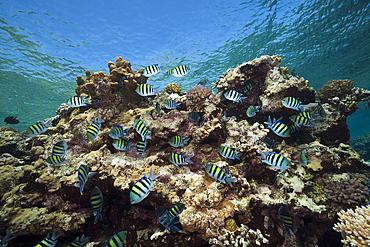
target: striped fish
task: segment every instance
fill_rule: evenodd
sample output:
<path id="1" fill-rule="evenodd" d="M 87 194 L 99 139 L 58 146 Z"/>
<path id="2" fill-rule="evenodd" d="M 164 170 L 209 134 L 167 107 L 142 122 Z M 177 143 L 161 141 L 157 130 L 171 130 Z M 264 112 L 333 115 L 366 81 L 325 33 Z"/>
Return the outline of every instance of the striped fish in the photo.
<path id="1" fill-rule="evenodd" d="M 86 104 L 92 104 L 88 101 L 91 99 L 86 99 L 83 97 L 82 97 L 75 96 L 67 100 L 66 104 L 71 107 L 77 107 L 86 106 Z"/>
<path id="2" fill-rule="evenodd" d="M 260 106 L 254 106 L 252 105 L 248 107 L 246 114 L 248 117 L 252 117 L 256 115 L 257 111 L 258 113 L 259 111 Z"/>
<path id="3" fill-rule="evenodd" d="M 168 212 L 168 216 L 170 219 L 178 217 L 182 212 L 184 210 L 185 206 L 186 205 L 182 203 L 178 203 L 180 204 L 177 204 L 171 208 Z"/>
<path id="4" fill-rule="evenodd" d="M 83 234 L 81 237 L 77 237 L 74 241 L 67 246 L 68 247 L 83 247 L 86 243 L 86 242 L 89 237 L 85 237 Z"/>
<path id="5" fill-rule="evenodd" d="M 147 145 L 147 141 L 138 140 L 136 145 L 137 153 L 138 155 L 139 153 L 139 159 L 142 159 L 145 152 L 145 149 Z"/>
<path id="6" fill-rule="evenodd" d="M 145 97 L 146 96 L 150 96 L 154 95 L 154 91 L 153 87 L 147 84 L 139 84 L 135 91 L 141 96 Z"/>
<path id="7" fill-rule="evenodd" d="M 119 139 L 127 135 L 127 131 L 131 128 L 130 127 L 125 129 L 124 126 L 117 125 L 113 125 L 113 126 L 109 133 L 109 136 L 114 139 Z"/>
<path id="8" fill-rule="evenodd" d="M 88 179 L 95 175 L 98 172 L 88 172 L 88 167 L 85 165 L 80 165 L 79 169 L 78 170 L 78 182 L 75 186 L 80 188 L 80 192 L 82 196 L 83 194 L 83 190 L 86 183 Z"/>
<path id="9" fill-rule="evenodd" d="M 145 67 L 143 72 L 143 76 L 148 77 L 150 77 L 159 73 L 161 69 L 160 68 L 158 64 L 153 64 L 155 65 L 152 65 Z"/>
<path id="10" fill-rule="evenodd" d="M 242 91 L 247 92 L 251 90 L 252 90 L 253 86 L 252 87 L 252 83 L 248 83 L 244 88 L 245 89 Z"/>
<path id="11" fill-rule="evenodd" d="M 10 230 L 0 242 L 0 247 L 6 247 L 8 242 L 16 237 L 17 236 L 10 236 L 12 235 L 11 230 Z"/>
<path id="12" fill-rule="evenodd" d="M 153 175 L 153 169 L 151 166 L 151 169 L 149 177 L 145 175 L 136 182 L 135 183 L 132 188 L 130 192 L 130 203 L 132 204 L 136 204 L 140 202 L 146 198 L 149 194 L 151 189 L 155 183 L 154 179 L 160 176 L 161 175 Z"/>
<path id="13" fill-rule="evenodd" d="M 307 118 L 300 115 L 293 115 L 289 117 L 290 120 L 296 124 L 300 126 L 314 126 L 314 124 Z"/>
<path id="14" fill-rule="evenodd" d="M 97 186 L 95 186 L 91 193 L 90 198 L 91 205 L 93 210 L 93 213 L 95 217 L 94 223 L 95 225 L 99 218 L 102 219 L 101 210 L 102 212 L 103 202 L 103 196 L 100 190 Z"/>
<path id="15" fill-rule="evenodd" d="M 222 169 L 218 166 L 214 164 L 207 164 L 209 165 L 205 165 L 204 167 L 207 173 L 213 178 L 225 184 L 226 181 L 232 188 L 232 186 L 231 182 L 235 182 L 236 180 L 237 179 L 230 178 L 228 174 Z"/>
<path id="16" fill-rule="evenodd" d="M 38 135 L 42 133 L 47 130 L 48 127 L 53 127 L 50 123 L 49 125 L 49 121 L 45 123 L 38 123 L 30 126 L 26 131 L 26 137 L 33 137 Z"/>
<path id="17" fill-rule="evenodd" d="M 301 126 L 296 124 L 297 123 L 293 123 L 293 124 L 289 126 L 290 132 L 291 134 L 299 130 L 300 130 Z"/>
<path id="18" fill-rule="evenodd" d="M 175 103 L 177 102 L 171 99 L 167 99 L 164 103 L 165 107 L 168 109 L 177 109 L 175 108 L 180 107 L 181 103 Z"/>
<path id="19" fill-rule="evenodd" d="M 61 157 L 65 157 L 64 156 L 67 150 L 67 144 L 65 140 L 64 140 L 57 142 L 53 147 L 52 151 L 52 155 L 56 155 Z"/>
<path id="20" fill-rule="evenodd" d="M 173 136 L 169 141 L 169 144 L 173 147 L 180 147 L 184 145 L 184 144 L 188 144 L 187 142 L 191 139 L 189 138 L 183 139 L 185 138 L 179 135 L 175 135 L 177 136 Z"/>
<path id="21" fill-rule="evenodd" d="M 285 97 L 284 99 L 283 97 L 282 103 L 285 107 L 296 110 L 303 110 L 303 108 L 309 106 L 307 105 L 301 105 L 302 102 L 297 99 L 293 97 Z"/>
<path id="22" fill-rule="evenodd" d="M 186 152 L 185 154 L 171 153 L 170 153 L 168 157 L 169 161 L 170 161 L 177 166 L 180 165 L 187 165 L 187 163 L 194 163 L 189 159 L 194 155 L 191 155 L 186 158 L 185 159 Z"/>
<path id="23" fill-rule="evenodd" d="M 138 119 L 135 119 L 134 122 L 134 126 L 137 132 L 137 133 L 141 135 L 143 141 L 145 141 L 147 139 L 151 139 L 151 138 L 148 134 L 152 133 L 147 129 L 147 128 L 145 124 L 142 120 Z"/>
<path id="24" fill-rule="evenodd" d="M 57 155 L 52 155 L 48 157 L 46 161 L 50 164 L 53 165 L 58 165 L 62 163 L 65 163 L 66 162 L 65 158 Z"/>
<path id="25" fill-rule="evenodd" d="M 280 153 L 276 153 L 267 151 L 266 153 L 260 150 L 261 156 L 257 156 L 257 158 L 262 158 L 262 162 L 263 162 L 272 167 L 276 169 L 283 170 L 289 169 L 290 168 L 290 164 L 288 160 L 282 155 Z"/>
<path id="26" fill-rule="evenodd" d="M 291 132 L 290 131 L 289 127 L 285 124 L 279 121 L 281 118 L 277 120 L 275 119 L 274 118 L 272 122 L 270 115 L 268 118 L 268 122 L 263 122 L 268 125 L 271 130 L 276 134 L 281 137 L 290 137 Z"/>
<path id="27" fill-rule="evenodd" d="M 179 221 L 176 217 L 174 218 L 170 218 L 169 216 L 169 212 L 166 208 L 162 207 L 160 207 L 155 209 L 156 213 L 156 216 L 158 220 L 166 229 L 171 230 L 175 233 L 179 232 L 181 233 L 182 231 L 174 225 L 180 222 Z"/>
<path id="28" fill-rule="evenodd" d="M 321 104 L 320 100 L 318 100 L 317 111 L 320 117 L 326 117 L 327 114 L 326 113 L 322 105 Z"/>
<path id="29" fill-rule="evenodd" d="M 175 77 L 181 77 L 187 74 L 188 74 L 189 69 L 188 67 L 184 65 L 181 65 L 176 67 L 172 70 L 172 74 L 171 75 Z"/>
<path id="30" fill-rule="evenodd" d="M 280 219 L 288 234 L 291 239 L 291 232 L 294 236 L 293 226 L 293 223 L 292 218 L 290 214 L 285 208 L 286 207 L 281 206 L 278 211 L 278 219 Z"/>
<path id="31" fill-rule="evenodd" d="M 113 147 L 117 149 L 117 150 L 124 151 L 128 151 L 132 148 L 131 146 L 131 142 L 129 142 L 123 139 L 118 139 L 116 140 L 112 143 Z"/>
<path id="32" fill-rule="evenodd" d="M 173 72 L 173 69 L 171 69 L 167 71 L 165 75 L 168 76 L 172 76 Z"/>
<path id="33" fill-rule="evenodd" d="M 241 159 L 238 156 L 240 155 L 236 153 L 232 148 L 224 146 L 222 146 L 217 149 L 221 156 L 225 157 L 223 158 L 231 159 L 235 159 L 235 158 L 240 160 Z"/>
<path id="34" fill-rule="evenodd" d="M 88 141 L 93 141 L 97 136 L 101 127 L 101 122 L 102 124 L 103 120 L 101 120 L 101 116 L 99 115 L 98 119 L 95 119 L 91 125 L 87 128 L 87 137 Z"/>
<path id="35" fill-rule="evenodd" d="M 124 244 L 126 239 L 127 233 L 127 231 L 122 231 L 115 234 L 109 239 L 108 240 L 104 246 L 105 247 L 123 247 Z"/>
<path id="36" fill-rule="evenodd" d="M 229 100 L 234 102 L 238 102 L 242 103 L 242 100 L 246 99 L 246 97 L 241 97 L 241 93 L 236 92 L 238 91 L 232 90 L 231 89 L 229 90 L 224 93 L 224 97 Z"/>
<path id="37" fill-rule="evenodd" d="M 49 232 L 46 237 L 40 242 L 36 245 L 33 247 L 54 247 L 56 244 L 58 240 L 57 239 L 61 234 L 56 235 L 55 230 L 54 230 L 52 235 L 51 238 Z"/>
<path id="38" fill-rule="evenodd" d="M 299 112 L 298 115 L 302 116 L 310 120 L 314 119 L 313 118 L 313 117 L 310 111 L 301 111 L 303 112 Z"/>

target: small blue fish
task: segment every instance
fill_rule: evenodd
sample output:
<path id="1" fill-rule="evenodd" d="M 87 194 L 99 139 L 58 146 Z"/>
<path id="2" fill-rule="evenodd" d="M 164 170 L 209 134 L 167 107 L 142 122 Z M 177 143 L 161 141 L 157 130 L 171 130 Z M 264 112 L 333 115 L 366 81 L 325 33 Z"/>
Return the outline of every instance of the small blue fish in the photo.
<path id="1" fill-rule="evenodd" d="M 270 151 L 264 152 L 260 150 L 261 156 L 257 156 L 257 158 L 262 158 L 262 162 L 263 162 L 272 167 L 276 169 L 283 170 L 289 169 L 290 168 L 290 164 L 288 160 L 282 155 L 280 153 L 268 152 Z"/>
<path id="2" fill-rule="evenodd" d="M 176 218 L 178 217 L 172 218 L 169 217 L 169 213 L 167 209 L 163 207 L 160 207 L 155 209 L 156 213 L 156 216 L 158 220 L 166 229 L 171 230 L 175 233 L 178 232 L 182 232 L 180 229 L 175 226 L 175 224 L 179 223 L 179 220 Z"/>
<path id="3" fill-rule="evenodd" d="M 285 208 L 286 207 L 281 206 L 279 209 L 278 214 L 278 219 L 280 219 L 288 234 L 291 239 L 291 232 L 294 236 L 293 226 L 293 222 L 292 218 L 290 214 Z"/>
<path id="4" fill-rule="evenodd" d="M 300 126 L 314 126 L 314 124 L 307 118 L 303 116 L 299 115 L 293 115 L 289 117 L 290 120 L 296 124 Z"/>
<path id="5" fill-rule="evenodd" d="M 90 201 L 93 211 L 93 213 L 95 217 L 94 223 L 95 225 L 99 218 L 102 219 L 101 210 L 102 212 L 103 202 L 103 196 L 100 190 L 97 186 L 95 186 L 91 193 L 90 197 Z"/>
<path id="6" fill-rule="evenodd" d="M 250 105 L 252 106 L 248 106 L 250 107 L 248 108 L 246 113 L 248 117 L 252 117 L 256 115 L 257 111 L 258 113 L 259 111 L 260 106 L 256 106 Z"/>
<path id="7" fill-rule="evenodd" d="M 168 217 L 172 219 L 172 218 L 176 218 L 177 217 L 181 214 L 185 207 L 185 204 L 181 203 L 180 203 L 178 204 L 177 204 L 171 208 L 168 212 Z"/>
<path id="8" fill-rule="evenodd" d="M 101 127 L 101 123 L 104 121 L 101 118 L 100 114 L 97 120 L 96 118 L 91 125 L 87 128 L 87 137 L 88 141 L 93 141 L 97 136 Z"/>
<path id="9" fill-rule="evenodd" d="M 283 98 L 282 102 L 283 106 L 284 106 L 291 109 L 298 110 L 302 110 L 303 112 L 303 108 L 309 106 L 307 105 L 301 105 L 302 102 L 293 97 L 286 97 L 284 98 Z"/>
<path id="10" fill-rule="evenodd" d="M 64 140 L 57 142 L 53 147 L 52 151 L 52 155 L 56 155 L 62 157 L 64 157 L 67 150 L 67 144 L 65 140 Z"/>
<path id="11" fill-rule="evenodd" d="M 66 104 L 71 107 L 77 107 L 86 106 L 86 104 L 92 104 L 88 101 L 91 99 L 86 99 L 83 97 L 82 97 L 75 96 L 67 100 Z"/>
<path id="12" fill-rule="evenodd" d="M 224 158 L 231 159 L 235 159 L 235 158 L 240 160 L 241 159 L 238 156 L 240 155 L 236 153 L 232 148 L 224 146 L 222 146 L 217 149 L 219 151 L 220 155 L 224 157 Z"/>
<path id="13" fill-rule="evenodd" d="M 168 157 L 169 161 L 170 161 L 177 166 L 182 165 L 187 165 L 187 163 L 194 163 L 189 159 L 194 155 L 191 155 L 186 158 L 185 159 L 186 152 L 185 154 L 171 153 L 170 153 Z"/>
<path id="14" fill-rule="evenodd" d="M 241 94 L 234 90 L 230 90 L 232 89 L 229 90 L 224 93 L 224 97 L 229 100 L 234 102 L 238 102 L 242 103 L 242 100 L 246 99 L 246 97 L 241 97 Z"/>
<path id="15" fill-rule="evenodd" d="M 148 135 L 151 133 L 147 128 L 145 124 L 142 120 L 138 119 L 135 119 L 134 122 L 134 126 L 138 134 L 141 135 L 142 139 L 142 141 L 145 141 L 146 139 L 150 139 L 152 138 Z"/>
<path id="16" fill-rule="evenodd" d="M 52 235 L 50 238 L 49 232 L 47 235 L 43 240 L 33 247 L 54 247 L 56 244 L 58 240 L 57 239 L 61 234 L 56 235 L 55 230 L 54 230 Z"/>
<path id="17" fill-rule="evenodd" d="M 108 240 L 104 246 L 105 247 L 123 247 L 124 244 L 127 236 L 127 231 L 122 231 L 115 234 L 110 238 Z"/>
<path id="18" fill-rule="evenodd" d="M 117 125 L 113 125 L 113 126 L 109 133 L 109 136 L 114 139 L 119 139 L 127 135 L 128 132 L 127 132 L 130 128 L 130 127 L 125 129 L 124 126 Z"/>
<path id="19" fill-rule="evenodd" d="M 48 123 L 51 121 L 49 121 L 45 123 L 38 123 L 30 126 L 26 131 L 26 137 L 33 137 L 38 135 L 42 133 L 47 130 L 48 127 L 54 127 L 50 124 Z"/>
<path id="20" fill-rule="evenodd" d="M 296 124 L 297 123 L 293 123 L 293 124 L 289 126 L 290 132 L 291 134 L 295 132 L 300 130 L 301 126 Z"/>
<path id="21" fill-rule="evenodd" d="M 62 157 L 57 155 L 52 155 L 48 157 L 46 161 L 50 164 L 53 165 L 58 165 L 66 162 L 65 158 Z"/>
<path id="22" fill-rule="evenodd" d="M 225 184 L 226 181 L 232 188 L 232 186 L 231 182 L 235 182 L 236 180 L 237 179 L 230 178 L 228 174 L 222 169 L 218 166 L 214 164 L 207 164 L 209 165 L 205 165 L 204 167 L 207 173 L 213 178 Z"/>
<path id="23" fill-rule="evenodd" d="M 136 182 L 135 183 L 132 188 L 130 192 L 130 203 L 132 204 L 136 204 L 140 202 L 146 198 L 149 194 L 151 189 L 155 183 L 154 179 L 155 179 L 161 175 L 157 174 L 159 175 L 153 175 L 153 169 L 151 166 L 151 169 L 149 177 L 145 175 Z"/>
<path id="24" fill-rule="evenodd" d="M 143 76 L 148 77 L 150 77 L 159 73 L 161 69 L 160 68 L 158 64 L 153 64 L 155 65 L 152 65 L 145 67 L 143 72 Z"/>
<path id="25" fill-rule="evenodd" d="M 139 159 L 142 159 L 145 152 L 145 149 L 147 145 L 147 141 L 138 140 L 136 145 L 137 153 L 138 155 L 139 153 Z"/>
<path id="26" fill-rule="evenodd" d="M 173 100 L 171 99 L 167 99 L 164 103 L 165 107 L 168 109 L 177 109 L 175 108 L 180 107 L 181 103 L 177 103 Z"/>
<path id="27" fill-rule="evenodd" d="M 298 152 L 299 162 L 301 165 L 306 167 L 309 161 L 304 154 L 305 154 L 306 150 L 304 150 L 302 151 L 298 149 Z"/>
<path id="28" fill-rule="evenodd" d="M 277 120 L 274 118 L 272 122 L 270 115 L 268 118 L 268 122 L 263 122 L 266 124 L 267 124 L 270 129 L 276 134 L 281 137 L 290 137 L 291 132 L 290 131 L 289 127 L 285 124 L 279 121 L 281 118 Z"/>
<path id="29" fill-rule="evenodd" d="M 83 234 L 81 237 L 77 237 L 74 241 L 70 243 L 67 247 L 83 247 L 86 243 L 86 242 L 89 237 L 85 237 Z"/>
<path id="30" fill-rule="evenodd" d="M 11 229 L 0 242 L 0 247 L 4 247 L 8 245 L 6 244 L 11 240 L 15 238 L 17 236 L 11 236 Z"/>
<path id="31" fill-rule="evenodd" d="M 322 105 L 321 104 L 320 100 L 318 100 L 317 111 L 320 117 L 326 117 L 327 114 L 326 113 Z"/>
<path id="32" fill-rule="evenodd" d="M 187 142 L 191 139 L 189 138 L 183 139 L 185 138 L 179 135 L 175 135 L 177 136 L 174 136 L 170 139 L 169 144 L 173 147 L 180 147 L 184 145 L 184 144 L 188 144 Z"/>
<path id="33" fill-rule="evenodd" d="M 78 182 L 75 186 L 80 188 L 80 192 L 82 196 L 83 194 L 83 190 L 86 183 L 88 179 L 95 175 L 98 172 L 88 172 L 88 167 L 85 165 L 80 165 L 79 169 L 78 170 Z"/>
<path id="34" fill-rule="evenodd" d="M 145 97 L 147 96 L 151 96 L 155 95 L 154 92 L 154 91 L 153 87 L 147 84 L 142 84 L 138 85 L 138 86 L 135 91 L 141 96 Z"/>
<path id="35" fill-rule="evenodd" d="M 117 150 L 124 151 L 128 151 L 132 148 L 131 146 L 131 142 L 129 142 L 123 139 L 118 139 L 116 140 L 112 143 L 113 147 L 117 149 Z"/>
<path id="36" fill-rule="evenodd" d="M 194 111 L 192 111 L 188 113 L 187 114 L 190 122 L 195 123 L 197 123 L 200 119 L 200 118 L 199 114 Z"/>

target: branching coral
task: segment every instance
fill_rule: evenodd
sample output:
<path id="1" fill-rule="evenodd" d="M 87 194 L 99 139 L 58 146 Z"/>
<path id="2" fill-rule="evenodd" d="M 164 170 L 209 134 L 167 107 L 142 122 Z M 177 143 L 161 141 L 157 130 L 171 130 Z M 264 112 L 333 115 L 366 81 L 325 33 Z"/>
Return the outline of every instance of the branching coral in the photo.
<path id="1" fill-rule="evenodd" d="M 328 184 L 325 189 L 325 192 L 329 200 L 333 200 L 335 202 L 341 203 L 352 204 L 357 203 L 355 204 L 361 203 L 364 201 L 369 194 L 368 187 L 364 185 L 356 180 L 352 179 L 345 179 L 338 182 L 339 181 L 333 181 Z"/>
<path id="2" fill-rule="evenodd" d="M 342 243 L 346 244 L 350 244 L 352 246 L 370 246 L 370 205 L 359 207 L 357 206 L 355 210 L 351 209 L 345 211 L 343 210 L 338 213 L 339 219 L 340 222 L 336 223 L 333 228 L 336 231 L 341 233 L 342 237 Z"/>

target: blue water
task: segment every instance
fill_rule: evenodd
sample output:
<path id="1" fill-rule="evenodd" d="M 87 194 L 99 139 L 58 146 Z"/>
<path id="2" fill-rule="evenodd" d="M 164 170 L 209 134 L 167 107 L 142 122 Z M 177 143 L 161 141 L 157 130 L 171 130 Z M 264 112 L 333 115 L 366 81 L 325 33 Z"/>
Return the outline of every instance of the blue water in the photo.
<path id="1" fill-rule="evenodd" d="M 0 3 L 0 51 L 1 55 L 0 68 L 1 77 L 0 106 L 0 119 L 14 114 L 21 122 L 14 127 L 22 131 L 35 122 L 55 115 L 55 110 L 64 102 L 74 94 L 76 75 L 83 75 L 86 70 L 108 72 L 107 63 L 114 60 L 117 55 L 132 63 L 132 69 L 139 69 L 149 64 L 158 63 L 169 69 L 181 64 L 189 65 L 192 70 L 188 77 L 164 79 L 160 77 L 151 78 L 151 83 L 163 87 L 170 82 L 177 82 L 186 90 L 190 89 L 195 83 L 204 78 L 214 81 L 227 69 L 265 54 L 282 56 L 282 64 L 310 81 L 310 85 L 317 90 L 327 81 L 333 79 L 350 79 L 354 81 L 354 86 L 370 89 L 370 84 L 367 78 L 370 70 L 370 21 L 369 1 L 193 1 L 73 1 L 69 0 L 57 1 L 19 1 L 7 0 Z M 349 126 L 353 138 L 368 131 L 366 127 L 370 113 L 361 110 L 349 118 Z M 0 127 L 5 124 L 1 120 Z"/>

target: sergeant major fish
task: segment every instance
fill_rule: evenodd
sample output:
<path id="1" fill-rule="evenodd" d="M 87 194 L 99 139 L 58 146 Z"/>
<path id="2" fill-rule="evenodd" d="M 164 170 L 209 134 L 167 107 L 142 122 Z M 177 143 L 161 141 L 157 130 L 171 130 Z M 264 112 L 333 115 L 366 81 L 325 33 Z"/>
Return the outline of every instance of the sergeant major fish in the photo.
<path id="1" fill-rule="evenodd" d="M 117 125 L 113 125 L 113 126 L 109 133 L 109 136 L 114 139 L 119 139 L 127 135 L 127 131 L 131 128 L 130 127 L 125 129 L 124 126 Z"/>
<path id="2" fill-rule="evenodd" d="M 298 115 L 302 116 L 310 120 L 314 119 L 313 118 L 313 117 L 310 111 L 301 111 L 303 112 L 299 112 Z"/>
<path id="3" fill-rule="evenodd" d="M 299 115 L 293 115 L 289 117 L 290 120 L 296 124 L 300 126 L 314 126 L 314 124 L 307 118 L 303 116 Z"/>
<path id="4" fill-rule="evenodd" d="M 65 163 L 66 161 L 64 157 L 56 155 L 52 155 L 48 157 L 46 161 L 50 164 L 53 165 L 58 165 L 62 163 Z"/>
<path id="5" fill-rule="evenodd" d="M 137 153 L 138 155 L 139 153 L 139 159 L 142 159 L 145 152 L 145 149 L 147 145 L 147 141 L 138 140 L 136 145 Z"/>
<path id="6" fill-rule="evenodd" d="M 163 207 L 155 208 L 157 220 L 168 230 L 172 230 L 174 233 L 178 232 L 182 232 L 180 229 L 175 226 L 175 224 L 179 223 L 179 220 L 176 218 L 170 218 L 168 214 L 169 214 L 168 210 L 167 209 Z"/>
<path id="7" fill-rule="evenodd" d="M 134 126 L 137 132 L 137 133 L 141 135 L 143 141 L 145 141 L 146 139 L 150 139 L 152 138 L 148 135 L 151 133 L 147 128 L 145 124 L 142 120 L 138 119 L 135 119 L 134 122 Z"/>
<path id="8" fill-rule="evenodd" d="M 236 180 L 237 179 L 230 178 L 228 174 L 222 169 L 218 166 L 214 164 L 207 164 L 209 165 L 205 165 L 204 167 L 209 176 L 225 184 L 226 181 L 232 188 L 232 186 L 231 182 L 235 182 Z"/>
<path id="9" fill-rule="evenodd" d="M 77 107 L 86 106 L 86 104 L 92 104 L 88 101 L 91 99 L 86 99 L 83 97 L 73 96 L 73 97 L 67 100 L 66 104 L 71 107 Z"/>
<path id="10" fill-rule="evenodd" d="M 90 198 L 91 205 L 93 210 L 93 213 L 95 217 L 94 223 L 95 225 L 99 218 L 102 219 L 101 210 L 102 212 L 103 202 L 103 196 L 100 190 L 97 186 L 95 186 L 91 193 Z"/>
<path id="11" fill-rule="evenodd" d="M 322 105 L 321 104 L 320 100 L 318 100 L 317 111 L 320 117 L 326 117 L 327 114 L 326 113 Z"/>
<path id="12" fill-rule="evenodd" d="M 97 120 L 96 118 L 91 125 L 87 128 L 87 137 L 88 141 L 93 141 L 97 136 L 101 127 L 101 123 L 104 121 L 101 118 L 100 114 Z"/>
<path id="13" fill-rule="evenodd" d="M 187 163 L 194 163 L 189 159 L 194 155 L 191 155 L 186 158 L 185 159 L 186 152 L 185 154 L 171 153 L 170 153 L 168 157 L 169 161 L 170 161 L 177 166 L 182 165 L 187 165 Z"/>
<path id="14" fill-rule="evenodd" d="M 105 243 L 104 247 L 123 247 L 124 244 L 126 239 L 127 233 L 127 231 L 121 231 L 116 234 L 115 234 L 109 238 L 107 242 Z"/>
<path id="15" fill-rule="evenodd" d="M 236 92 L 238 91 L 232 90 L 231 89 L 229 90 L 224 93 L 224 97 L 229 100 L 234 102 L 238 102 L 242 103 L 242 100 L 246 99 L 246 97 L 241 97 L 241 93 Z"/>
<path id="16" fill-rule="evenodd" d="M 153 175 L 153 167 L 151 167 L 149 178 L 145 175 L 137 181 L 135 183 L 132 188 L 130 192 L 130 203 L 132 204 L 136 204 L 140 202 L 146 198 L 149 194 L 151 189 L 155 183 L 154 179 L 155 179 L 161 175 L 157 174 L 159 175 Z"/>
<path id="17" fill-rule="evenodd" d="M 260 106 L 256 106 L 250 105 L 252 106 L 249 106 L 246 113 L 248 117 L 252 117 L 256 115 L 257 111 L 258 113 L 259 111 Z"/>
<path id="18" fill-rule="evenodd" d="M 123 151 L 127 151 L 132 148 L 131 146 L 131 142 L 129 142 L 123 139 L 118 139 L 116 140 L 112 143 L 113 147 L 117 149 L 118 150 Z"/>
<path id="19" fill-rule="evenodd" d="M 59 157 L 64 157 L 67 150 L 67 144 L 65 140 L 63 140 L 58 142 L 53 146 L 52 151 L 52 155 L 61 156 Z"/>
<path id="20" fill-rule="evenodd" d="M 50 124 L 48 123 L 51 121 L 49 121 L 45 123 L 38 123 L 30 126 L 26 131 L 26 137 L 33 137 L 38 135 L 42 133 L 47 130 L 48 127 L 54 127 Z"/>
<path id="21" fill-rule="evenodd" d="M 268 118 L 268 122 L 263 122 L 266 124 L 267 124 L 270 129 L 276 134 L 281 137 L 290 137 L 291 132 L 290 131 L 289 127 L 285 124 L 279 121 L 281 118 L 277 120 L 274 118 L 272 122 L 270 115 Z"/>
<path id="22" fill-rule="evenodd" d="M 142 84 L 138 85 L 138 86 L 135 91 L 141 96 L 145 97 L 148 96 L 152 96 L 154 95 L 154 91 L 153 87 L 147 84 Z"/>
<path id="23" fill-rule="evenodd" d="M 291 232 L 294 236 L 293 226 L 293 222 L 292 218 L 290 214 L 285 208 L 286 207 L 281 206 L 279 209 L 278 214 L 278 219 L 280 219 L 288 234 L 291 239 Z"/>
<path id="24" fill-rule="evenodd" d="M 177 136 L 174 136 L 170 139 L 169 144 L 173 147 L 180 147 L 187 143 L 190 139 L 190 138 L 183 139 L 185 138 L 179 135 L 175 135 Z"/>
<path id="25" fill-rule="evenodd" d="M 177 109 L 175 108 L 180 107 L 181 103 L 177 103 L 173 100 L 171 99 L 167 99 L 164 103 L 165 107 L 168 109 Z"/>
<path id="26" fill-rule="evenodd" d="M 155 65 L 152 65 L 145 67 L 143 72 L 143 76 L 148 77 L 150 77 L 159 73 L 161 69 L 158 64 L 153 64 Z"/>
<path id="27" fill-rule="evenodd" d="M 282 155 L 280 153 L 268 152 L 270 151 L 264 152 L 260 150 L 261 156 L 257 156 L 257 158 L 262 158 L 262 162 L 263 162 L 272 167 L 276 169 L 283 170 L 289 169 L 290 168 L 290 164 L 288 160 Z"/>
<path id="28" fill-rule="evenodd" d="M 85 237 L 83 234 L 81 237 L 77 237 L 74 241 L 70 243 L 67 247 L 83 247 L 86 243 L 86 242 L 89 237 Z"/>
<path id="29" fill-rule="evenodd" d="M 168 217 L 171 218 L 175 218 L 179 216 L 181 214 L 185 207 L 185 204 L 181 203 L 174 205 L 168 212 Z"/>
<path id="30" fill-rule="evenodd" d="M 56 235 L 55 230 L 54 230 L 51 237 L 50 236 L 49 232 L 46 237 L 40 242 L 36 245 L 33 247 L 54 247 L 56 244 L 58 240 L 57 239 L 61 234 Z"/>
<path id="31" fill-rule="evenodd" d="M 301 105 L 302 102 L 293 97 L 285 97 L 284 99 L 283 97 L 282 103 L 285 107 L 296 110 L 303 110 L 303 108 L 309 106 L 307 105 Z"/>
<path id="32" fill-rule="evenodd" d="M 171 75 L 175 77 L 181 77 L 187 74 L 188 74 L 189 68 L 185 65 L 181 65 L 174 68 L 175 69 L 170 70 L 169 75 Z"/>
<path id="33" fill-rule="evenodd" d="M 235 158 L 240 160 L 241 159 L 238 156 L 240 155 L 236 153 L 232 148 L 224 146 L 222 146 L 217 149 L 221 156 L 225 157 L 223 158 L 231 159 L 235 159 Z"/>
<path id="34" fill-rule="evenodd" d="M 82 196 L 83 194 L 83 190 L 86 183 L 88 179 L 95 175 L 98 172 L 88 172 L 88 167 L 85 165 L 80 165 L 79 169 L 78 170 L 78 182 L 75 186 L 80 188 L 80 192 Z"/>
<path id="35" fill-rule="evenodd" d="M 301 126 L 296 124 L 297 123 L 293 123 L 293 124 L 289 126 L 290 132 L 291 134 L 299 130 L 300 130 Z"/>

